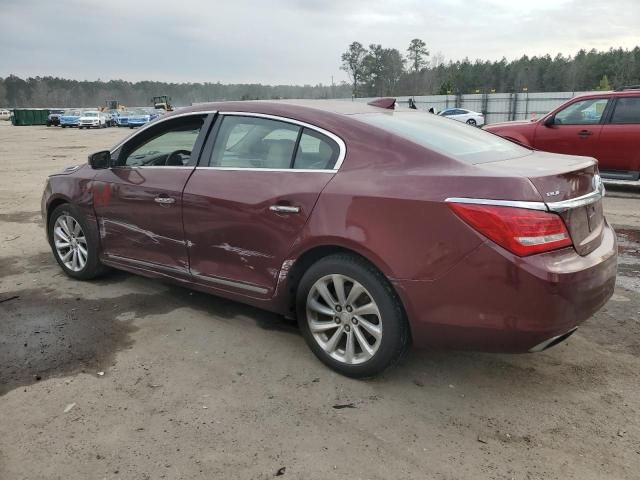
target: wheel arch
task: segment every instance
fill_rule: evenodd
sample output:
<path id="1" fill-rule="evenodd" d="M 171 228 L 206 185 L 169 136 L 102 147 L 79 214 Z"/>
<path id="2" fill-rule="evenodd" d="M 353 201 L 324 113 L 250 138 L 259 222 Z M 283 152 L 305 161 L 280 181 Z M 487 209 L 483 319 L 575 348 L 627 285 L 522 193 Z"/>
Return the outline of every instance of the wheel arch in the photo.
<path id="1" fill-rule="evenodd" d="M 353 255 L 365 261 L 378 271 L 385 279 L 392 293 L 397 300 L 403 312 L 405 319 L 408 323 L 411 331 L 411 325 L 408 318 L 407 311 L 402 295 L 397 290 L 392 280 L 387 272 L 389 272 L 389 268 L 382 260 L 377 260 L 377 256 L 372 253 L 356 247 L 339 242 L 328 242 L 309 247 L 298 254 L 295 259 L 289 260 L 290 266 L 287 270 L 283 265 L 283 270 L 286 276 L 282 278 L 284 286 L 287 316 L 295 318 L 295 305 L 297 288 L 304 273 L 314 264 L 322 259 L 331 255 L 341 253 Z"/>
<path id="2" fill-rule="evenodd" d="M 44 227 L 48 229 L 51 213 L 59 206 L 64 204 L 71 203 L 70 199 L 63 196 L 57 196 L 50 199 L 47 205 L 46 212 L 46 224 Z"/>

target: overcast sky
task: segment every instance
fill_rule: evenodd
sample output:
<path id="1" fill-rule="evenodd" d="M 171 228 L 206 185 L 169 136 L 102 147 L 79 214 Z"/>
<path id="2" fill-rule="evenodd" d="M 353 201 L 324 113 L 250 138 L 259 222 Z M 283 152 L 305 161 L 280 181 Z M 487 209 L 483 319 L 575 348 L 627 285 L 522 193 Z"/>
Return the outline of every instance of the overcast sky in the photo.
<path id="1" fill-rule="evenodd" d="M 79 79 L 115 79 L 187 82 L 260 83 L 277 84 L 330 83 L 333 74 L 336 83 L 347 78 L 339 68 L 341 54 L 354 39 L 364 44 L 376 43 L 399 49 L 403 54 L 411 38 L 423 38 L 432 53 L 440 52 L 447 59 L 495 59 L 558 53 L 573 54 L 581 48 L 633 47 L 640 44 L 640 0 L 250 0 L 0 0 L 0 76 L 15 74 L 21 76 L 51 75 Z"/>

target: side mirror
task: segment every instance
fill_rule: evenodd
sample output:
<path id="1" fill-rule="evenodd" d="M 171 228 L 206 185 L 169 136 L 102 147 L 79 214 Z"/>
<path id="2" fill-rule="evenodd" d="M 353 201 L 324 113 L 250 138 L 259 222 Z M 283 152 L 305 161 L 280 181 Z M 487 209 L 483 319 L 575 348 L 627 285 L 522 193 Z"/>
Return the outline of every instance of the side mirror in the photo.
<path id="1" fill-rule="evenodd" d="M 550 127 L 554 125 L 555 123 L 555 116 L 552 115 L 552 116 L 547 117 L 544 121 L 544 125 L 547 127 Z"/>
<path id="2" fill-rule="evenodd" d="M 110 151 L 106 150 L 104 151 L 100 151 L 89 155 L 88 160 L 89 165 L 94 169 L 106 169 L 111 167 L 111 158 Z"/>

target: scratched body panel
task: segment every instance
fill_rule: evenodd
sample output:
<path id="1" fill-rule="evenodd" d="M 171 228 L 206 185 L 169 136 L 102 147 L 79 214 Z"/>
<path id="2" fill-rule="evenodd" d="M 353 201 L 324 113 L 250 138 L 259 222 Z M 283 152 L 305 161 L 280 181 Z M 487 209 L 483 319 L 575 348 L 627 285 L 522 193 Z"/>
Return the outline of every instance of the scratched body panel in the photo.
<path id="1" fill-rule="evenodd" d="M 103 253 L 107 257 L 117 257 L 130 258 L 178 270 L 188 273 L 188 260 L 181 215 L 182 206 L 181 193 L 192 169 L 155 169 L 151 168 L 125 169 L 114 168 L 100 171 L 93 187 L 96 213 L 98 220 Z M 160 195 L 168 195 L 175 199 L 174 204 L 160 205 L 153 200 Z"/>

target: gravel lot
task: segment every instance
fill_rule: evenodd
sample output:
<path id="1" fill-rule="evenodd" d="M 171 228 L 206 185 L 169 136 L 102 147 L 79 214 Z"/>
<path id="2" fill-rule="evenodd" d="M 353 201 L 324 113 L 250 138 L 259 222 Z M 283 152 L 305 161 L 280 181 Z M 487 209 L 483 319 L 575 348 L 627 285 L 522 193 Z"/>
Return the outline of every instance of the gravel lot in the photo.
<path id="1" fill-rule="evenodd" d="M 99 281 L 84 283 L 68 279 L 56 265 L 46 242 L 38 208 L 45 175 L 86 159 L 88 153 L 110 146 L 131 131 L 117 128 L 91 131 L 40 127 L 13 127 L 4 121 L 0 125 L 0 435 L 0 479 L 210 479 L 215 478 L 368 479 L 638 479 L 640 459 L 640 191 L 611 189 L 604 205 L 609 221 L 616 226 L 620 241 L 620 277 L 614 298 L 567 342 L 540 354 L 515 356 L 451 352 L 412 351 L 401 365 L 374 380 L 357 381 L 344 378 L 323 367 L 311 354 L 295 327 L 276 316 L 253 308 L 116 271 Z"/>

